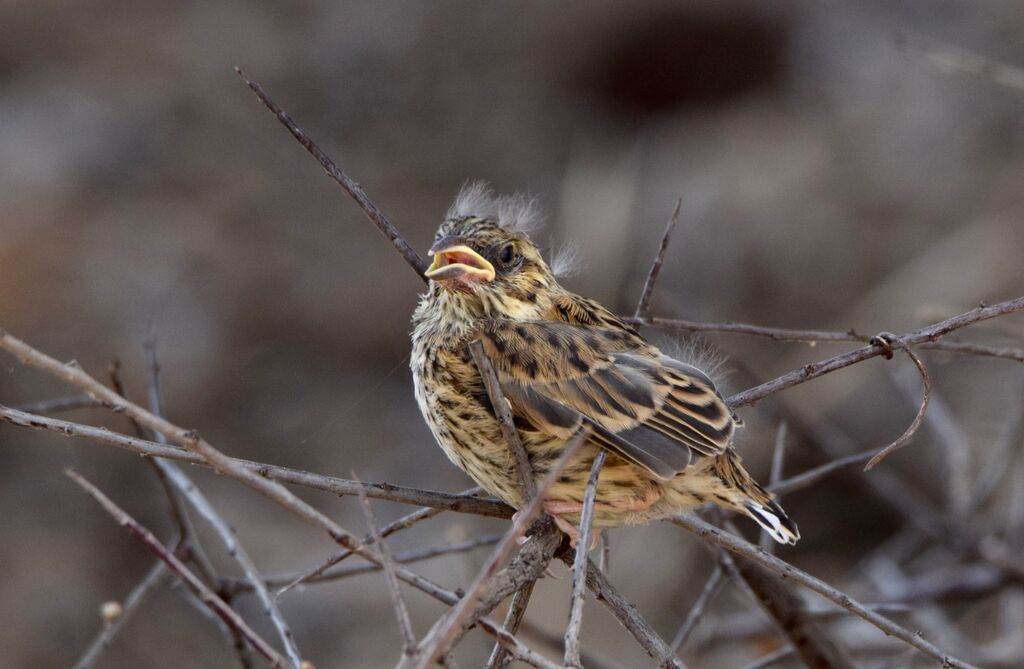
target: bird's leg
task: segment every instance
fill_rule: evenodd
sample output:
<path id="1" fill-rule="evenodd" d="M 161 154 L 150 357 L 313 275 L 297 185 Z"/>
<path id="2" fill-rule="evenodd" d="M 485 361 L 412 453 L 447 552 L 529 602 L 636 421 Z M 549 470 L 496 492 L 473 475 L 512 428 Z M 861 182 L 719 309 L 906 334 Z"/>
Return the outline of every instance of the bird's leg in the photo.
<path id="1" fill-rule="evenodd" d="M 578 528 L 567 520 L 563 519 L 560 514 L 581 513 L 584 505 L 576 502 L 561 500 L 549 500 L 544 502 L 543 510 L 552 517 L 557 527 L 570 537 L 570 546 L 575 548 L 581 533 Z M 591 540 L 591 545 L 588 550 L 593 548 L 596 545 L 597 533 L 593 533 Z"/>

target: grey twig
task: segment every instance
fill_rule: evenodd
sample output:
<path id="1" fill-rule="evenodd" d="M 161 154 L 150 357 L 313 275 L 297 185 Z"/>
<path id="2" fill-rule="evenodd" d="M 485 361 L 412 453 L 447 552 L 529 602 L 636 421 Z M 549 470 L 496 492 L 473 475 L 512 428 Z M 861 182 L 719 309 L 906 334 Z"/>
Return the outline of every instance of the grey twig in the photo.
<path id="1" fill-rule="evenodd" d="M 168 574 L 163 562 L 157 561 L 143 579 L 126 596 L 122 605 L 122 612 L 118 618 L 105 626 L 74 665 L 74 669 L 90 669 L 103 652 L 107 649 L 118 633 L 146 599 L 161 583 Z"/>
<path id="2" fill-rule="evenodd" d="M 671 648 L 673 652 L 678 653 L 685 644 L 701 619 L 711 601 L 723 582 L 723 571 L 720 565 L 716 564 L 712 572 L 672 641 Z"/>
<path id="3" fill-rule="evenodd" d="M 305 582 L 314 581 L 321 582 L 331 580 L 336 572 L 325 573 L 329 569 L 353 555 L 353 551 L 346 549 L 335 554 L 319 565 L 285 580 L 275 593 L 275 597 L 279 598 L 287 592 Z M 443 509 L 425 507 L 404 516 L 380 529 L 380 535 L 385 538 L 398 531 L 407 529 L 422 521 L 432 518 L 442 513 Z M 370 545 L 375 542 L 375 537 L 371 534 L 364 537 L 363 545 Z M 461 494 L 475 494 L 480 491 L 480 487 L 475 487 Z M 365 496 L 365 492 L 360 489 L 360 496 Z"/>
<path id="4" fill-rule="evenodd" d="M 788 640 L 803 664 L 809 667 L 819 667 L 831 669 L 852 669 L 853 664 L 814 620 L 805 614 L 805 607 L 790 585 L 773 573 L 741 556 L 737 556 L 735 560 L 729 560 L 727 552 L 719 548 L 724 568 L 737 583 L 745 584 L 774 625 Z M 737 530 L 726 523 L 727 527 L 735 534 Z"/>
<path id="5" fill-rule="evenodd" d="M 585 490 L 580 522 L 580 531 L 573 567 L 573 582 L 569 620 L 565 633 L 564 663 L 567 667 L 581 669 L 580 650 L 580 638 L 588 561 L 587 554 L 591 544 L 592 526 L 597 485 L 600 472 L 605 460 L 606 454 L 605 449 L 600 449 L 594 459 Z"/>
<path id="6" fill-rule="evenodd" d="M 586 574 L 587 586 L 592 593 L 633 637 L 637 642 L 655 661 L 658 667 L 670 669 L 686 669 L 686 665 L 678 658 L 673 650 L 640 614 L 634 606 L 614 588 L 602 572 L 590 561 Z M 575 556 L 571 550 L 559 558 L 568 565 L 574 564 Z"/>
<path id="7" fill-rule="evenodd" d="M 89 396 L 84 394 L 78 394 L 65 397 L 61 397 L 27 404 L 19 405 L 16 408 L 27 413 L 48 414 L 56 413 L 84 408 L 91 408 L 100 406 L 98 402 Z"/>
<path id="8" fill-rule="evenodd" d="M 918 38 L 910 38 L 901 34 L 896 41 L 897 48 L 928 62 L 944 73 L 962 74 L 995 84 L 1019 94 L 1024 93 L 1024 69 L 1000 62 L 978 54 L 947 45 L 931 45 Z"/>
<path id="9" fill-rule="evenodd" d="M 512 508 L 500 501 L 461 494 L 416 489 L 385 483 L 363 483 L 296 469 L 241 459 L 232 458 L 233 463 L 271 481 L 299 486 L 345 496 L 357 496 L 363 490 L 368 497 L 496 518 L 510 518 L 513 512 Z M 212 465 L 199 456 L 184 449 L 113 432 L 108 429 L 26 413 L 0 405 L 0 420 L 19 426 L 50 431 L 69 437 L 82 437 L 96 442 L 118 447 L 146 456 L 166 459 L 210 468 Z"/>
<path id="10" fill-rule="evenodd" d="M 393 554 L 393 564 L 408 564 L 443 556 L 465 553 L 481 547 L 495 545 L 505 534 L 487 534 L 462 541 L 433 546 L 421 547 Z M 375 573 L 382 570 L 381 565 L 370 562 L 357 564 L 344 564 L 336 569 L 309 580 L 308 583 L 321 583 L 330 582 L 365 574 Z M 222 591 L 232 594 L 252 592 L 252 586 L 247 580 L 221 579 Z M 294 577 L 290 575 L 276 577 L 268 577 L 265 582 L 269 589 L 293 582 Z"/>
<path id="11" fill-rule="evenodd" d="M 515 516 L 512 526 L 492 554 L 457 605 L 434 625 L 423 638 L 414 656 L 414 661 L 408 665 L 404 662 L 399 666 L 413 666 L 419 669 L 428 667 L 449 650 L 480 614 L 474 615 L 477 605 L 501 564 L 515 546 L 518 540 L 541 512 L 544 492 L 552 485 L 589 436 L 589 429 L 584 427 L 570 440 L 562 453 L 546 475 L 542 484 L 530 501 Z M 493 608 L 490 601 L 485 603 L 483 614 L 487 613 L 487 607 Z M 408 655 L 403 660 L 410 659 Z"/>
<path id="12" fill-rule="evenodd" d="M 237 538 L 234 530 L 213 506 L 185 472 L 174 463 L 156 459 L 152 461 L 165 478 L 170 481 L 195 510 L 210 526 L 221 541 L 227 554 L 240 566 L 260 601 L 264 614 L 268 616 L 275 628 L 294 669 L 300 669 L 302 661 L 294 636 L 275 601 L 268 591 L 254 562 Z M 151 330 L 148 334 L 144 346 L 148 360 L 149 372 L 148 390 L 150 410 L 155 416 L 162 417 L 163 408 L 159 361 L 157 356 L 155 332 Z M 166 437 L 160 431 L 153 431 L 157 442 L 166 444 Z"/>
<path id="13" fill-rule="evenodd" d="M 496 374 L 480 340 L 473 340 L 469 345 L 474 362 L 482 378 L 489 398 L 498 420 L 504 438 L 513 455 L 517 476 L 523 496 L 524 504 L 533 499 L 537 493 L 532 469 L 527 452 L 523 446 L 518 431 L 515 427 L 510 407 L 502 392 Z"/>
<path id="14" fill-rule="evenodd" d="M 73 480 L 123 527 L 127 530 L 155 554 L 167 567 L 178 578 L 208 607 L 227 625 L 241 633 L 252 646 L 257 651 L 275 667 L 285 669 L 290 666 L 289 662 L 247 625 L 241 617 L 194 574 L 146 528 L 137 522 L 96 487 L 78 474 L 70 470 L 64 472 Z"/>
<path id="15" fill-rule="evenodd" d="M 889 348 L 880 343 L 874 343 L 822 361 L 805 365 L 801 368 L 727 398 L 727 403 L 734 408 L 753 404 L 770 395 L 824 375 L 877 356 L 884 355 Z M 935 341 L 952 331 L 989 319 L 1024 310 L 1024 296 L 992 305 L 981 306 L 959 315 L 914 331 L 898 338 L 908 346 L 913 346 Z"/>
<path id="16" fill-rule="evenodd" d="M 527 608 L 537 581 L 530 581 L 515 592 L 505 619 L 502 628 L 511 634 L 516 634 L 524 619 Z M 507 650 L 499 644 L 495 644 L 487 664 L 488 669 L 502 669 L 507 666 L 510 658 Z"/>
<path id="17" fill-rule="evenodd" d="M 926 368 L 921 360 L 904 341 L 886 334 L 878 336 L 884 341 L 890 341 L 904 350 L 914 363 L 921 375 L 923 384 L 923 399 L 912 423 L 898 439 L 878 452 L 875 456 L 871 458 L 865 466 L 865 471 L 871 470 L 886 457 L 907 444 L 919 429 L 927 410 L 931 395 L 931 385 L 930 376 Z M 886 356 L 891 357 L 891 352 Z"/>
<path id="18" fill-rule="evenodd" d="M 424 273 L 427 268 L 427 263 L 401 235 L 384 214 L 369 198 L 359 184 L 353 180 L 335 164 L 333 160 L 292 120 L 290 116 L 267 95 L 260 85 L 248 79 L 242 70 L 236 67 L 235 71 L 266 107 L 276 116 L 279 121 L 292 135 L 320 164 L 329 177 L 341 186 L 344 191 L 355 201 L 365 214 L 390 241 L 421 280 L 427 281 Z"/>
<path id="19" fill-rule="evenodd" d="M 373 539 L 378 548 L 381 559 L 381 565 L 390 594 L 404 642 L 403 652 L 409 656 L 416 651 L 416 641 L 407 607 L 401 592 L 399 583 L 395 573 L 392 555 L 373 514 L 369 501 L 364 492 L 359 497 L 361 506 Z"/>
<path id="20" fill-rule="evenodd" d="M 791 580 L 808 588 L 868 622 L 887 634 L 901 640 L 948 667 L 966 669 L 972 666 L 943 652 L 917 633 L 908 630 L 866 607 L 828 584 L 765 552 L 737 537 L 693 516 L 677 516 L 671 522 L 707 541 L 748 559 L 785 579 Z"/>
<path id="21" fill-rule="evenodd" d="M 764 337 L 781 342 L 793 342 L 806 343 L 814 346 L 820 343 L 869 342 L 873 336 L 859 333 L 853 329 L 845 331 L 827 331 L 771 327 L 730 321 L 722 322 L 706 322 L 646 316 L 642 317 L 619 317 L 629 324 L 683 332 L 704 332 L 737 334 Z M 1001 358 L 1024 363 L 1024 349 L 1009 347 L 995 347 L 955 341 L 922 342 L 921 347 L 931 350 L 954 354 Z"/>
<path id="22" fill-rule="evenodd" d="M 769 488 L 778 485 L 781 479 L 784 463 L 785 450 L 787 431 L 787 424 L 783 421 L 779 425 L 773 450 L 772 460 L 769 481 Z M 764 550 L 770 553 L 774 553 L 775 543 L 767 533 L 762 530 L 759 537 L 759 546 Z"/>
<path id="23" fill-rule="evenodd" d="M 768 490 L 780 496 L 808 487 L 838 471 L 845 469 L 853 465 L 864 463 L 876 454 L 877 450 L 873 448 L 872 449 L 837 459 L 775 483 L 768 486 Z"/>
<path id="24" fill-rule="evenodd" d="M 658 250 L 647 276 L 634 317 L 636 319 L 644 318 L 648 313 L 651 296 L 662 267 L 670 238 L 677 223 L 682 203 L 682 199 L 677 199 L 676 205 L 664 231 Z"/>

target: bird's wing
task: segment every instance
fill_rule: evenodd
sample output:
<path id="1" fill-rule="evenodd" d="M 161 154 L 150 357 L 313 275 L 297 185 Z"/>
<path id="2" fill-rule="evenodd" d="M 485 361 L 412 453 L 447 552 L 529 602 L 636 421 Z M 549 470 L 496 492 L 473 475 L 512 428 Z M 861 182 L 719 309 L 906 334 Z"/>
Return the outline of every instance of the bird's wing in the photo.
<path id="1" fill-rule="evenodd" d="M 543 432 L 568 439 L 584 422 L 593 428 L 592 440 L 645 467 L 660 478 L 669 479 L 688 466 L 693 453 L 716 456 L 728 446 L 734 428 L 731 414 L 708 377 L 695 368 L 666 357 L 627 329 L 601 327 L 577 327 L 563 322 L 498 320 L 487 323 L 479 333 L 506 395 L 518 417 Z"/>

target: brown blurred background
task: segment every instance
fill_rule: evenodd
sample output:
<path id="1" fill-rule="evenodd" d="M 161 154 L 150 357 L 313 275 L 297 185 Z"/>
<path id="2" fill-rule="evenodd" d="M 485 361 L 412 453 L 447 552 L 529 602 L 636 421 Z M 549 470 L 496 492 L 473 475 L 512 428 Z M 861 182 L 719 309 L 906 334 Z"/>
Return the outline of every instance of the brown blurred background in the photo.
<path id="1" fill-rule="evenodd" d="M 451 491 L 471 485 L 434 444 L 415 407 L 407 365 L 409 317 L 422 285 L 357 209 L 261 106 L 231 71 L 236 64 L 261 83 L 366 190 L 416 247 L 424 251 L 450 200 L 466 179 L 488 179 L 498 191 L 535 193 L 549 213 L 543 244 L 579 240 L 584 267 L 568 286 L 630 314 L 675 198 L 683 199 L 681 221 L 653 301 L 654 315 L 811 328 L 905 331 L 975 306 L 1024 294 L 1024 94 L 943 71 L 896 46 L 902 32 L 1024 66 L 1024 13 L 1015 2 L 688 3 L 104 2 L 10 1 L 0 7 L 0 324 L 59 359 L 76 359 L 99 376 L 116 356 L 136 399 L 144 394 L 143 338 L 150 323 L 158 332 L 169 416 L 233 455 L 344 476 Z M 79 469 L 165 538 L 171 532 L 164 505 L 149 468 L 125 452 L 4 426 L 0 430 L 0 653 L 4 667 L 68 666 L 99 630 L 98 604 L 123 597 L 148 569 L 152 558 L 61 475 L 63 466 Z M 811 427 L 791 429 L 788 475 L 825 461 L 814 442 L 826 433 L 841 453 L 886 444 L 909 423 L 921 390 L 909 361 L 875 361 L 814 381 L 741 412 L 747 426 L 738 445 L 754 472 L 765 479 L 777 422 L 798 413 Z M 804 539 L 780 555 L 866 600 L 884 599 L 885 581 L 868 568 L 871 558 L 905 523 L 852 472 L 784 500 Z M 305 655 L 320 667 L 387 667 L 397 660 L 401 642 L 379 574 L 289 593 L 281 601 Z M 679 530 L 660 525 L 613 531 L 612 578 L 665 636 L 672 637 L 711 567 L 704 548 Z M 963 436 L 956 440 L 972 478 L 1022 411 L 1022 368 L 1011 361 L 927 355 L 937 393 Z M 102 667 L 223 667 L 235 661 L 214 626 L 175 589 L 166 589 L 146 606 L 99 662 Z M 197 470 L 194 475 L 268 575 L 311 566 L 333 551 L 331 543 L 244 488 Z M 1024 615 L 1024 593 L 1018 584 L 981 599 L 904 619 L 953 651 L 999 641 L 1024 658 L 1024 633 L 1001 633 Z M 707 338 L 727 359 L 729 393 L 843 349 L 711 334 Z M 927 429 L 883 468 L 941 513 L 949 506 L 950 470 L 938 433 Z M 740 667 L 764 649 L 748 642 L 709 643 L 751 605 L 727 588 L 684 655 L 695 667 Z M 584 628 L 584 645 L 627 666 L 648 666 L 648 659 L 599 606 L 590 604 Z M 394 538 L 394 549 L 436 544 L 505 526 L 449 513 Z M 2 355 L 0 403 L 14 404 L 66 394 L 69 390 Z M 559 566 L 536 594 L 529 621 L 560 634 L 567 614 L 569 579 Z M 416 566 L 450 587 L 465 586 L 487 553 L 478 552 Z M 962 336 L 973 342 L 1020 345 L 1024 320 L 1016 316 L 976 327 Z M 306 492 L 302 495 L 360 534 L 365 527 L 356 502 Z M 987 521 L 1000 529 L 1023 499 L 1002 483 Z M 418 632 L 424 631 L 442 609 L 416 592 L 407 593 Z M 902 650 L 875 630 L 861 626 L 869 660 Z M 478 667 L 490 640 L 472 632 L 455 657 Z M 70 418 L 130 429 L 104 412 L 78 411 Z M 231 576 L 236 570 L 211 538 L 209 556 Z M 410 509 L 377 501 L 377 516 L 389 521 Z M 273 639 L 251 600 L 241 610 Z M 652 339 L 670 346 L 680 338 L 653 332 Z"/>

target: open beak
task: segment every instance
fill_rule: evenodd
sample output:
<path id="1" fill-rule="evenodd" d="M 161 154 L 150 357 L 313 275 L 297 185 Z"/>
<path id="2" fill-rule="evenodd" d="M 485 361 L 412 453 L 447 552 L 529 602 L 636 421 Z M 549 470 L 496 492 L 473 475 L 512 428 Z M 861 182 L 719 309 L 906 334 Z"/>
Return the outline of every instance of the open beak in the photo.
<path id="1" fill-rule="evenodd" d="M 495 271 L 493 265 L 468 246 L 461 244 L 449 245 L 443 240 L 431 249 L 430 253 L 434 259 L 432 264 L 424 274 L 433 281 L 445 281 L 457 279 L 465 282 L 474 281 L 493 281 L 495 277 Z"/>

